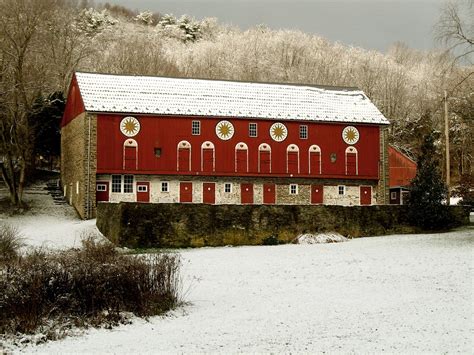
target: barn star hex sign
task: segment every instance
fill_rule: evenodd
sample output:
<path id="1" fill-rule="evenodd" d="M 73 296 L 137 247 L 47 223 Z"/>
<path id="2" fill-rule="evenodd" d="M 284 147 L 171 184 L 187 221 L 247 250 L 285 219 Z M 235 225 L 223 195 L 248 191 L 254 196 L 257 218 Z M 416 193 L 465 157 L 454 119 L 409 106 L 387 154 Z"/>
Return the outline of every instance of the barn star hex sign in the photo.
<path id="1" fill-rule="evenodd" d="M 216 126 L 216 134 L 220 139 L 224 140 L 228 140 L 232 138 L 234 134 L 234 129 L 233 124 L 228 121 L 224 120 L 219 122 Z"/>
<path id="2" fill-rule="evenodd" d="M 140 130 L 140 124 L 138 120 L 134 117 L 129 116 L 122 119 L 120 123 L 120 129 L 123 134 L 128 137 L 132 137 L 138 134 Z"/>
<path id="3" fill-rule="evenodd" d="M 270 135 L 273 140 L 279 142 L 281 142 L 286 139 L 288 132 L 288 131 L 285 125 L 281 123 L 278 122 L 273 124 L 270 128 Z"/>
<path id="4" fill-rule="evenodd" d="M 358 129 L 352 126 L 348 126 L 343 129 L 342 133 L 342 137 L 345 143 L 351 145 L 355 144 L 359 141 L 360 135 Z"/>

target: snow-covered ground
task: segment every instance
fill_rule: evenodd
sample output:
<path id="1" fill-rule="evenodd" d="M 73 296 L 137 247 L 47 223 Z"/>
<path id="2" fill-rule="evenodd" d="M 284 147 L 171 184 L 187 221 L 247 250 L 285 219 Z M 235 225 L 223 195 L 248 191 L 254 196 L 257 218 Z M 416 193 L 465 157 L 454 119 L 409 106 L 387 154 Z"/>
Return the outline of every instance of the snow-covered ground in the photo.
<path id="1" fill-rule="evenodd" d="M 110 330 L 93 328 L 82 335 L 40 345 L 14 349 L 16 352 L 67 353 L 238 353 L 312 353 L 316 352 L 357 353 L 446 353 L 473 353 L 473 261 L 474 229 L 466 229 L 449 233 L 393 236 L 356 239 L 343 243 L 194 249 L 181 251 L 183 263 L 183 287 L 188 305 L 165 317 L 153 317 L 147 321 L 136 318 L 133 323 Z M 79 231 L 93 229 L 89 222 L 81 222 L 71 216 L 56 213 L 57 224 L 41 215 L 21 217 L 19 225 L 27 240 L 36 245 L 44 243 L 43 236 L 58 236 L 54 241 L 76 243 Z M 58 234 L 46 233 L 47 225 L 53 230 L 58 224 Z M 43 232 L 35 219 L 42 220 L 45 225 Z"/>

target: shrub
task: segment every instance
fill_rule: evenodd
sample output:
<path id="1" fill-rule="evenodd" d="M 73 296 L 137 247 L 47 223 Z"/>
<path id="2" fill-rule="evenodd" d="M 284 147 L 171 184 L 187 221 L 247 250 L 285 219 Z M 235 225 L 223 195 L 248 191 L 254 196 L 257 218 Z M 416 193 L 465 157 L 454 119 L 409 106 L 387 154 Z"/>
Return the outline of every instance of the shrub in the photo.
<path id="1" fill-rule="evenodd" d="M 17 228 L 7 224 L 0 224 L 0 266 L 10 262 L 17 257 L 19 249 L 23 245 L 21 236 Z"/>
<path id="2" fill-rule="evenodd" d="M 262 240 L 262 244 L 265 245 L 277 245 L 281 244 L 280 239 L 279 241 L 278 236 L 272 235 L 270 235 Z"/>
<path id="3" fill-rule="evenodd" d="M 156 254 L 145 258 L 140 256 L 124 255 L 118 253 L 111 244 L 98 243 L 90 239 L 84 242 L 81 249 L 50 253 L 38 251 L 20 258 L 8 264 L 0 278 L 0 333 L 32 333 L 52 320 L 57 325 L 73 321 L 77 325 L 97 325 L 104 322 L 120 320 L 122 312 L 131 312 L 140 316 L 148 316 L 162 313 L 176 306 L 179 301 L 179 273 L 180 261 L 178 254 Z"/>

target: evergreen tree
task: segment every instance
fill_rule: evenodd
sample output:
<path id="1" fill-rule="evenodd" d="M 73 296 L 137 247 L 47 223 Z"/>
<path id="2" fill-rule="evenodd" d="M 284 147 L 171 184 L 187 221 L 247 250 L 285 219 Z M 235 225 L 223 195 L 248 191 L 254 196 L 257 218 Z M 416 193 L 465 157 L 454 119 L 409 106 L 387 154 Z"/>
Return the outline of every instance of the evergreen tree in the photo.
<path id="1" fill-rule="evenodd" d="M 417 173 L 411 184 L 411 192 L 409 201 L 410 217 L 413 224 L 424 229 L 433 230 L 437 230 L 449 228 L 451 223 L 449 208 L 443 204 L 447 197 L 447 189 L 440 172 L 438 159 L 434 143 L 436 135 L 432 132 L 425 136 L 421 148 L 421 153 L 417 162 Z"/>

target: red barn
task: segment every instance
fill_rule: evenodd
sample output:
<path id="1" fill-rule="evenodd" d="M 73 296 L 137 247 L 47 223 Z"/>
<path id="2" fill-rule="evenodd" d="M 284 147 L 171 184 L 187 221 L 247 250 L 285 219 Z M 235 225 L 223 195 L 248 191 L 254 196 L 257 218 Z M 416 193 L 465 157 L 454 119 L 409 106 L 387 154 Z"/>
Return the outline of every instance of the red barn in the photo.
<path id="1" fill-rule="evenodd" d="M 114 75 L 78 72 L 73 77 L 62 122 L 61 180 L 65 195 L 83 218 L 94 217 L 96 202 L 206 203 L 217 204 L 323 204 L 360 205 L 386 202 L 388 169 L 385 139 L 387 120 L 362 91 L 356 88 L 261 83 L 139 76 Z"/>
<path id="2" fill-rule="evenodd" d="M 389 163 L 389 175 L 390 197 L 390 204 L 405 204 L 409 193 L 409 186 L 412 179 L 416 176 L 417 166 L 416 162 L 391 145 L 388 147 Z"/>

